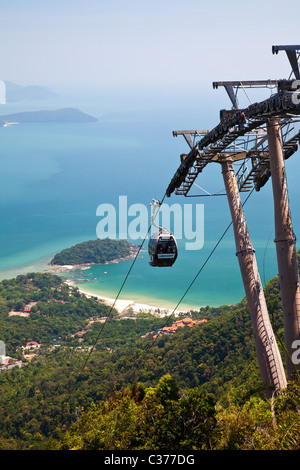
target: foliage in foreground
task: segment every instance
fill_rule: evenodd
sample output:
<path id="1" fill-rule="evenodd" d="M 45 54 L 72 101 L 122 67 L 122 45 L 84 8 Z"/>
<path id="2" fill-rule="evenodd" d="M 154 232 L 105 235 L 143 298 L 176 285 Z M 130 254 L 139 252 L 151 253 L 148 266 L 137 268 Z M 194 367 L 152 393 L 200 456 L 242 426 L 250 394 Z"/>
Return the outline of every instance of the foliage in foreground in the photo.
<path id="1" fill-rule="evenodd" d="M 91 407 L 62 439 L 60 448 L 71 450 L 144 449 L 208 449 L 212 448 L 214 431 L 216 422 L 214 400 L 200 392 L 197 388 L 180 393 L 179 388 L 174 380 L 170 375 L 163 376 L 156 387 L 145 389 L 142 384 L 136 384 L 130 389 L 120 392 L 116 392 L 107 400 Z"/>
<path id="2" fill-rule="evenodd" d="M 180 390 L 172 376 L 166 375 L 160 379 L 156 387 L 144 388 L 143 384 L 137 384 L 121 392 L 115 392 L 107 400 L 91 406 L 62 438 L 56 449 L 75 450 L 195 450 L 300 450 L 300 387 L 294 383 L 279 397 L 269 400 L 253 396 L 245 401 L 241 401 L 241 396 L 234 397 L 234 391 L 230 396 L 226 407 L 216 403 L 212 397 L 204 394 L 197 388 L 185 390 Z"/>
<path id="3" fill-rule="evenodd" d="M 109 308 L 93 299 L 89 299 L 70 288 L 56 275 L 31 273 L 0 283 L 0 319 L 1 339 L 5 341 L 8 354 L 17 357 L 20 346 L 31 340 L 43 343 L 39 354 L 22 368 L 0 373 L 0 449 L 175 449 L 299 449 L 300 413 L 298 384 L 291 384 L 285 394 L 270 401 L 265 400 L 259 377 L 250 318 L 245 300 L 234 306 L 206 307 L 192 314 L 197 319 L 208 319 L 207 323 L 190 328 L 182 328 L 173 335 L 160 337 L 155 341 L 140 336 L 150 331 L 156 331 L 164 325 L 165 319 L 141 318 L 134 320 L 119 320 L 113 315 L 102 332 L 102 323 L 89 324 L 91 319 L 108 315 Z M 265 291 L 275 333 L 281 348 L 283 336 L 282 308 L 277 277 L 267 284 Z M 37 302 L 28 318 L 8 315 L 11 310 L 19 310 L 32 301 Z M 97 338 L 97 346 L 86 364 L 86 353 Z M 87 331 L 83 336 L 75 334 L 83 329 Z"/>

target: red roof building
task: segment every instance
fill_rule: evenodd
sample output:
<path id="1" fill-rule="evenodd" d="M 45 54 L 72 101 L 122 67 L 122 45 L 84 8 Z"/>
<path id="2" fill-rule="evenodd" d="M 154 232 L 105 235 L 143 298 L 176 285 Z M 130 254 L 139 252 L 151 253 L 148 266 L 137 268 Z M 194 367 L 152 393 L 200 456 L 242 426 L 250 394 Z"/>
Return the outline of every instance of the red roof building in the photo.
<path id="1" fill-rule="evenodd" d="M 27 342 L 26 344 L 26 348 L 38 348 L 40 346 L 39 343 L 35 342 L 37 341 L 33 341 L 31 342 Z"/>

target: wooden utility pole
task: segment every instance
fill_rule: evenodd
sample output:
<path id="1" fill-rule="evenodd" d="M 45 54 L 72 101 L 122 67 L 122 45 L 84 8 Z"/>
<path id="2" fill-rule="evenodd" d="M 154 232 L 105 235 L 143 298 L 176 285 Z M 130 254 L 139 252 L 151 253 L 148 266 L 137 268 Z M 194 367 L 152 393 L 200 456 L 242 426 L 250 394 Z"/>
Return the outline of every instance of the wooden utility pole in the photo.
<path id="1" fill-rule="evenodd" d="M 292 379 L 295 369 L 300 369 L 300 365 L 293 364 L 292 357 L 295 347 L 293 348 L 294 341 L 300 339 L 300 302 L 299 275 L 296 250 L 296 240 L 293 229 L 289 204 L 284 159 L 282 150 L 281 129 L 278 119 L 274 118 L 267 121 L 267 131 L 269 151 L 269 155 L 274 201 L 275 227 L 275 238 L 279 277 L 280 289 L 282 301 L 284 318 L 285 344 L 286 350 L 286 364 L 288 379 Z"/>
<path id="2" fill-rule="evenodd" d="M 258 270 L 254 249 L 251 242 L 244 215 L 234 169 L 232 161 L 222 161 L 222 172 L 223 176 L 232 219 L 236 246 L 236 253 L 239 263 L 253 328 L 259 368 L 262 381 L 265 386 L 265 393 L 267 398 L 271 397 L 274 390 L 278 392 L 286 387 L 287 383 L 281 357 L 278 348 L 277 344 L 270 321 L 264 294 Z"/>

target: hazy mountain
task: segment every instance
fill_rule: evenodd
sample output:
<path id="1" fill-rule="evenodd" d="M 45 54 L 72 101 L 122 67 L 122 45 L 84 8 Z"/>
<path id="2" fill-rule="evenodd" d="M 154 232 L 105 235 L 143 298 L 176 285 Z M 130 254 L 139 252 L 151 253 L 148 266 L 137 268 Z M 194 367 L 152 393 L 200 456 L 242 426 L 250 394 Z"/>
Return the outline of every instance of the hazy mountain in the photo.
<path id="1" fill-rule="evenodd" d="M 97 119 L 90 115 L 86 114 L 79 110 L 74 108 L 63 108 L 63 109 L 20 112 L 11 114 L 4 115 L 0 115 L 0 125 L 10 122 L 26 123 L 41 122 L 90 122 L 97 121 Z"/>
<path id="2" fill-rule="evenodd" d="M 28 86 L 22 86 L 12 82 L 8 81 L 4 81 L 6 86 L 6 101 L 9 102 L 20 101 L 25 99 L 32 100 L 42 100 L 50 98 L 56 96 L 56 94 L 44 87 L 32 85 Z"/>

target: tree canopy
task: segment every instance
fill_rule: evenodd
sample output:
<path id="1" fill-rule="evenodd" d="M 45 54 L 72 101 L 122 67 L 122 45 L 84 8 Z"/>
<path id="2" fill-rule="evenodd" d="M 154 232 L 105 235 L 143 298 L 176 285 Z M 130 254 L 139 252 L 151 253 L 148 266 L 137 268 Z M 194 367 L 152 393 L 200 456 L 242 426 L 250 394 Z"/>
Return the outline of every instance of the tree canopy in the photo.
<path id="1" fill-rule="evenodd" d="M 91 240 L 77 244 L 58 253 L 52 259 L 50 264 L 55 265 L 69 265 L 92 264 L 102 264 L 127 257 L 131 254 L 133 248 L 137 247 L 124 240 L 112 240 L 107 238 L 103 239 Z"/>
<path id="2" fill-rule="evenodd" d="M 157 336 L 155 340 L 145 333 L 159 330 L 174 318 L 156 318 L 151 315 L 138 315 L 129 320 L 121 319 L 116 312 L 95 298 L 88 298 L 64 282 L 62 277 L 46 273 L 30 273 L 0 282 L 0 322 L 1 340 L 6 344 L 6 355 L 23 360 L 23 367 L 0 372 L 0 449 L 209 449 L 299 449 L 300 388 L 296 379 L 280 396 L 266 401 L 260 379 L 249 311 L 245 299 L 233 306 L 206 307 L 189 314 L 194 319 L 207 319 L 207 323 L 199 323 L 192 328 L 179 328 L 173 335 Z M 283 341 L 283 319 L 278 276 L 266 284 L 265 293 L 273 328 L 284 360 Z M 37 341 L 41 346 L 29 360 L 24 357 L 21 348 L 29 341 Z M 26 316 L 19 315 L 30 302 L 31 312 Z"/>

